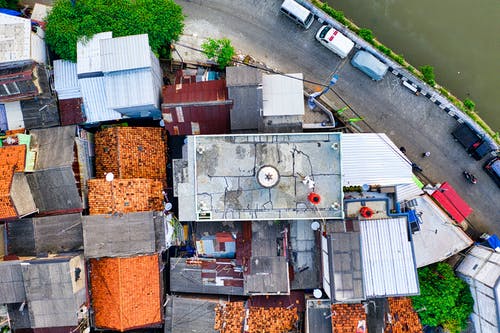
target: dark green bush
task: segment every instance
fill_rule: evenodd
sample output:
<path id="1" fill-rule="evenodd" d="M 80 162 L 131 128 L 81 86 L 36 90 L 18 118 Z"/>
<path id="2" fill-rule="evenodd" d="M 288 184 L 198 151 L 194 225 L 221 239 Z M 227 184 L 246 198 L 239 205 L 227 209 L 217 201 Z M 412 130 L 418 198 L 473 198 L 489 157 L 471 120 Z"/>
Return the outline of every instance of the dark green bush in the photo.
<path id="1" fill-rule="evenodd" d="M 432 66 L 428 65 L 424 65 L 419 68 L 423 76 L 423 80 L 427 83 L 433 87 L 435 86 L 435 78 L 434 69 Z"/>
<path id="2" fill-rule="evenodd" d="M 380 43 L 377 47 L 380 51 L 388 56 L 391 56 L 392 51 L 388 48 L 385 46 L 381 44 Z"/>
<path id="3" fill-rule="evenodd" d="M 324 3 L 323 3 L 320 8 L 326 13 L 342 24 L 346 25 L 347 21 L 342 11 L 338 11 L 329 6 L 328 4 Z"/>
<path id="4" fill-rule="evenodd" d="M 466 98 L 463 103 L 466 108 L 472 111 L 474 111 L 475 107 L 475 103 L 471 100 L 472 99 Z"/>
<path id="5" fill-rule="evenodd" d="M 365 40 L 370 43 L 373 43 L 373 38 L 374 40 L 373 34 L 371 30 L 366 28 L 363 28 L 359 30 L 359 36 Z"/>

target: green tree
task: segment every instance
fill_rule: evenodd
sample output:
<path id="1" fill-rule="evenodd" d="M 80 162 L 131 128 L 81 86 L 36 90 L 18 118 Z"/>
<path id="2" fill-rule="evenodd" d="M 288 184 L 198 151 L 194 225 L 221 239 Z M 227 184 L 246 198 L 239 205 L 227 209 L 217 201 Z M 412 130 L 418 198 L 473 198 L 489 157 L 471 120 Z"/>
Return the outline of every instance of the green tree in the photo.
<path id="1" fill-rule="evenodd" d="M 424 66 L 419 67 L 419 69 L 423 76 L 423 80 L 427 83 L 432 86 L 435 86 L 435 78 L 434 69 L 432 66 L 428 65 L 424 65 Z"/>
<path id="2" fill-rule="evenodd" d="M 15 10 L 19 9 L 18 8 L 18 0 L 0 0 L 0 8 L 7 8 Z"/>
<path id="3" fill-rule="evenodd" d="M 158 55 L 161 49 L 165 49 L 172 42 L 178 39 L 184 27 L 183 20 L 182 8 L 172 0 L 115 0 L 111 1 L 101 0 L 78 0 L 73 7 L 70 0 L 58 0 L 47 18 L 46 35 L 46 41 L 53 51 L 59 56 L 64 59 L 76 61 L 76 46 L 78 39 L 89 39 L 96 33 L 108 31 L 113 31 L 113 37 L 117 37 L 138 34 L 148 34 L 151 48 Z"/>
<path id="4" fill-rule="evenodd" d="M 235 53 L 234 47 L 231 45 L 231 41 L 226 38 L 216 40 L 209 37 L 201 46 L 203 51 L 208 58 L 216 61 L 220 68 L 223 69 L 230 64 Z"/>
<path id="5" fill-rule="evenodd" d="M 423 325 L 436 326 L 441 325 L 452 333 L 458 333 L 467 326 L 467 320 L 473 309 L 473 300 L 468 285 L 463 281 L 454 275 L 453 269 L 447 263 L 439 263 L 434 265 L 423 267 L 418 270 L 418 274 L 420 286 L 420 295 L 412 298 L 414 308 L 418 311 L 419 316 Z"/>

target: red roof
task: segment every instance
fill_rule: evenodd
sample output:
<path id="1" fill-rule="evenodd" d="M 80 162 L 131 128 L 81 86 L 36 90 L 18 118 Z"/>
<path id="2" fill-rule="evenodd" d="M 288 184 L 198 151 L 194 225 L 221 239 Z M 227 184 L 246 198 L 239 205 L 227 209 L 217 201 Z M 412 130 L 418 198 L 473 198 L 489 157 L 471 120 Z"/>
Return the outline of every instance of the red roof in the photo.
<path id="1" fill-rule="evenodd" d="M 203 102 L 212 101 L 222 101 L 227 100 L 228 94 L 225 80 L 214 80 L 210 81 L 206 81 L 190 83 L 182 83 L 180 84 L 163 86 L 162 91 L 163 103 L 169 104 L 174 103 Z"/>
<path id="2" fill-rule="evenodd" d="M 73 98 L 71 99 L 59 100 L 58 104 L 59 104 L 60 121 L 62 126 L 69 125 L 79 124 L 85 121 L 81 107 L 83 103 L 81 98 Z"/>
<path id="3" fill-rule="evenodd" d="M 432 196 L 451 216 L 455 220 L 459 223 L 463 222 L 465 218 L 471 214 L 473 210 L 457 193 L 453 187 L 446 182 L 441 185 L 440 189 L 434 192 Z"/>
<path id="4" fill-rule="evenodd" d="M 216 80 L 191 83 L 171 85 L 163 87 L 163 99 L 162 110 L 165 127 L 171 135 L 215 134 L 225 134 L 230 132 L 230 113 L 231 103 L 228 99 L 228 95 L 225 80 Z"/>

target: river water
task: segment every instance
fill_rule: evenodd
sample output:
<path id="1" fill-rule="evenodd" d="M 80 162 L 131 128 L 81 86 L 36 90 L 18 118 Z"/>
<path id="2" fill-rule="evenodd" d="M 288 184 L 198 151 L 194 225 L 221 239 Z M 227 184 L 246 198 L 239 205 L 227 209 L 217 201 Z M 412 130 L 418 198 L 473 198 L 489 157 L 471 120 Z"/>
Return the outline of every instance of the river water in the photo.
<path id="1" fill-rule="evenodd" d="M 404 58 L 414 66 L 429 65 L 433 66 L 437 82 L 462 100 L 469 98 L 476 103 L 476 111 L 494 131 L 500 131 L 500 16 L 500 0 L 421 0 L 417 1 L 401 0 L 326 0 L 335 10 L 340 10 L 360 27 L 371 29 L 378 40 L 399 54 L 403 54 Z"/>

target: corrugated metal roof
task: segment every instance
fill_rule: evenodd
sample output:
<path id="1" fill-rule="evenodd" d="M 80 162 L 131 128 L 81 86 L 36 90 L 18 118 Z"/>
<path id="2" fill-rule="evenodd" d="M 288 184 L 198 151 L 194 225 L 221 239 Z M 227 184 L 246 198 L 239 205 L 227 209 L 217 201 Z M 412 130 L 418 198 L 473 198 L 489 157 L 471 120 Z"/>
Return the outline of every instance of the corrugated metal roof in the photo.
<path id="1" fill-rule="evenodd" d="M 463 222 L 467 216 L 471 214 L 473 210 L 459 195 L 449 183 L 444 182 L 438 190 L 433 192 L 432 197 L 451 215 L 453 219 L 459 223 Z"/>
<path id="2" fill-rule="evenodd" d="M 106 92 L 106 104 L 108 108 L 113 109 L 147 105 L 155 105 L 159 108 L 159 103 L 160 95 L 154 96 L 154 83 L 152 73 L 150 69 L 139 69 L 137 70 L 129 70 L 121 72 L 109 73 L 104 76 L 104 85 Z"/>
<path id="3" fill-rule="evenodd" d="M 0 51 L 0 63 L 4 62 L 8 62 L 31 59 L 30 51 L 31 47 L 30 41 L 31 27 L 31 23 L 29 19 L 9 15 L 0 13 Z"/>
<path id="4" fill-rule="evenodd" d="M 408 234 L 407 219 L 403 217 L 395 219 L 363 220 L 360 221 L 361 244 L 362 250 L 362 267 L 366 298 L 375 297 L 399 296 L 408 295 L 415 295 L 419 293 L 418 279 L 412 243 Z"/>
<path id="5" fill-rule="evenodd" d="M 410 183 L 412 184 L 401 184 L 396 186 L 396 194 L 397 202 L 402 202 L 406 200 L 410 200 L 414 198 L 419 196 L 424 193 L 415 183 Z"/>
<path id="6" fill-rule="evenodd" d="M 304 114 L 303 78 L 302 73 L 297 73 L 295 74 L 287 74 L 293 78 L 281 75 L 263 75 L 262 79 L 263 99 L 263 116 L 279 116 L 302 115 Z"/>
<path id="7" fill-rule="evenodd" d="M 46 46 L 44 36 L 44 32 L 41 27 L 36 27 L 36 32 L 31 32 L 30 49 L 30 55 L 31 59 L 32 59 L 38 63 L 46 64 L 47 60 Z"/>
<path id="8" fill-rule="evenodd" d="M 74 98 L 78 98 L 82 97 L 79 84 L 78 85 L 77 68 L 77 64 L 69 61 L 63 60 L 55 60 L 53 64 L 54 68 L 54 81 L 55 89 L 58 95 L 58 99 L 62 100 Z"/>
<path id="9" fill-rule="evenodd" d="M 257 69 L 252 67 L 240 66 L 238 67 L 232 66 L 226 68 L 226 78 L 228 87 L 245 86 L 253 86 L 262 84 L 262 73 Z"/>
<path id="10" fill-rule="evenodd" d="M 500 253 L 496 253 L 493 249 L 482 246 L 474 246 L 462 262 L 457 269 L 457 272 L 474 279 L 491 288 L 495 287 L 497 281 L 500 276 Z M 500 290 L 500 284 L 496 287 Z"/>
<path id="11" fill-rule="evenodd" d="M 230 118 L 230 105 L 216 105 L 214 106 L 202 106 L 196 107 L 192 106 L 163 109 L 163 119 L 165 123 L 165 127 L 171 135 L 184 135 L 207 134 L 225 134 L 230 132 L 229 120 Z"/>
<path id="12" fill-rule="evenodd" d="M 123 118 L 121 114 L 111 109 L 106 108 L 106 95 L 104 81 L 104 77 L 93 77 L 89 78 L 79 79 L 79 83 L 82 93 L 84 105 L 84 112 L 88 123 L 120 119 Z"/>
<path id="13" fill-rule="evenodd" d="M 111 72 L 125 70 L 145 68 L 152 66 L 151 52 L 147 34 L 137 35 L 127 36 L 109 39 L 104 39 L 99 41 L 101 56 L 101 68 L 103 72 Z"/>
<path id="14" fill-rule="evenodd" d="M 59 105 L 60 118 L 61 126 L 80 124 L 84 122 L 85 120 L 84 114 L 82 109 L 83 103 L 83 98 L 72 98 L 70 99 L 59 100 L 58 107 Z"/>
<path id="15" fill-rule="evenodd" d="M 373 184 L 384 185 L 409 184 L 413 183 L 413 178 L 411 163 L 399 149 L 385 134 L 375 133 L 358 133 L 354 134 L 343 134 L 341 138 L 341 144 L 342 158 L 341 156 L 343 184 L 346 186 L 353 185 Z"/>
<path id="16" fill-rule="evenodd" d="M 80 76 L 80 74 L 97 72 L 102 72 L 101 56 L 100 45 L 100 40 L 104 39 L 108 39 L 112 38 L 112 32 L 103 32 L 94 35 L 91 39 L 86 42 L 80 40 L 77 45 L 77 72 Z"/>
<path id="17" fill-rule="evenodd" d="M 213 101 L 226 101 L 228 96 L 225 80 L 214 80 L 212 81 L 206 81 L 173 85 L 164 86 L 162 90 L 163 104 L 187 103 L 193 102 L 195 103 Z"/>

